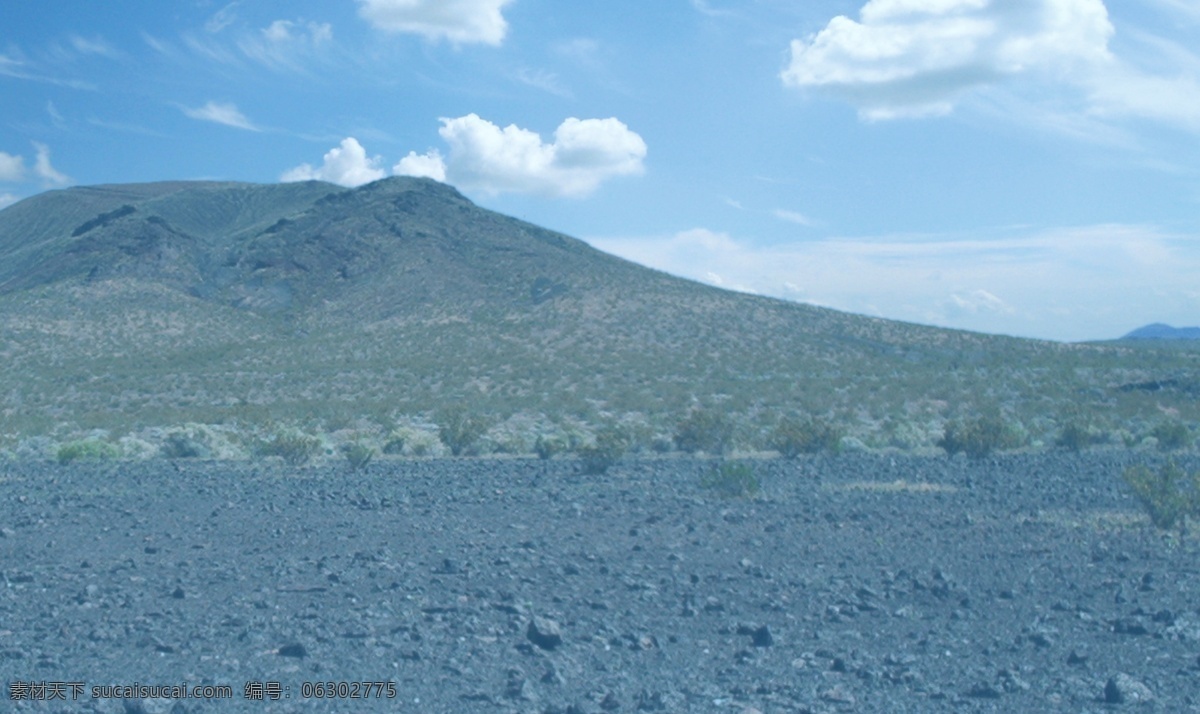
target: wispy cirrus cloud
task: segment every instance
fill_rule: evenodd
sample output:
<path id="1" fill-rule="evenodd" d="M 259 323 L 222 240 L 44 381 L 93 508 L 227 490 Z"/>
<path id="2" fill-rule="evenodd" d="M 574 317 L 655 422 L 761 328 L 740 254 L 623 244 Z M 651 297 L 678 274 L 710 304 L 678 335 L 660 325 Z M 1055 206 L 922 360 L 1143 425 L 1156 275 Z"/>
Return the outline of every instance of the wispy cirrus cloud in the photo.
<path id="1" fill-rule="evenodd" d="M 210 101 L 200 107 L 189 107 L 181 105 L 179 107 L 186 116 L 198 120 L 211 122 L 250 131 L 261 131 L 261 129 L 252 122 L 232 103 L 226 103 Z"/>
<path id="2" fill-rule="evenodd" d="M 48 146 L 39 142 L 32 142 L 35 149 L 35 160 L 33 170 L 34 175 L 38 177 L 45 187 L 65 186 L 71 183 L 72 179 L 59 171 L 52 166 L 50 158 L 50 150 Z"/>
<path id="3" fill-rule="evenodd" d="M 562 82 L 557 74 L 546 70 L 523 67 L 516 70 L 512 75 L 514 79 L 523 84 L 563 98 L 570 98 L 574 95 Z"/>
<path id="4" fill-rule="evenodd" d="M 91 38 L 86 38 L 79 35 L 71 35 L 69 39 L 72 48 L 80 55 L 87 55 L 100 56 L 115 60 L 121 56 L 121 52 L 114 47 L 106 40 L 98 35 Z"/>
<path id="5" fill-rule="evenodd" d="M 93 83 L 71 78 L 65 78 L 51 74 L 36 65 L 18 50 L 10 49 L 8 54 L 0 53 L 0 75 L 18 79 L 48 84 L 86 91 L 97 91 L 98 87 Z"/>
<path id="6" fill-rule="evenodd" d="M 306 63 L 332 43 L 333 29 L 331 24 L 311 21 L 280 19 L 254 33 L 247 34 L 238 39 L 237 46 L 242 55 L 271 69 L 304 72 Z"/>
<path id="7" fill-rule="evenodd" d="M 782 209 L 775 209 L 771 214 L 776 218 L 783 221 L 788 222 L 807 227 L 811 227 L 816 224 L 811 218 L 797 211 Z"/>
<path id="8" fill-rule="evenodd" d="M 253 63 L 275 71 L 308 74 L 314 62 L 326 58 L 333 43 L 333 27 L 331 23 L 299 19 L 277 19 L 265 26 L 252 28 L 241 25 L 235 26 L 237 17 L 229 16 L 217 31 L 183 33 L 180 45 L 194 56 L 211 63 L 242 69 Z M 143 40 L 155 51 L 165 56 L 178 59 L 181 54 L 174 43 L 143 33 Z"/>
<path id="9" fill-rule="evenodd" d="M 237 9 L 240 3 L 236 1 L 229 3 L 213 14 L 206 22 L 204 27 L 206 32 L 213 34 L 218 34 L 228 27 L 235 23 L 237 19 Z"/>

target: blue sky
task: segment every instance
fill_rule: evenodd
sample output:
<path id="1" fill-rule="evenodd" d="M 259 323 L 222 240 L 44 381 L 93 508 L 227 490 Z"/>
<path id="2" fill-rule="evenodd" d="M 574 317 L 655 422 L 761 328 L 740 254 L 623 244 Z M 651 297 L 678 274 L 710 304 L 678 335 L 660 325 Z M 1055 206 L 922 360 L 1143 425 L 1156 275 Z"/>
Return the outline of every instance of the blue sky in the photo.
<path id="1" fill-rule="evenodd" d="M 1200 51 L 1200 0 L 851 0 L 673 0 L 570 3 L 547 0 L 206 0 L 96 2 L 0 3 L 0 205 L 66 185 L 185 179 L 224 179 L 263 182 L 317 178 L 352 185 L 398 173 L 432 176 L 453 184 L 480 204 L 573 235 L 635 261 L 712 284 L 883 317 L 980 331 L 1067 340 L 1115 337 L 1148 322 L 1200 325 Z"/>

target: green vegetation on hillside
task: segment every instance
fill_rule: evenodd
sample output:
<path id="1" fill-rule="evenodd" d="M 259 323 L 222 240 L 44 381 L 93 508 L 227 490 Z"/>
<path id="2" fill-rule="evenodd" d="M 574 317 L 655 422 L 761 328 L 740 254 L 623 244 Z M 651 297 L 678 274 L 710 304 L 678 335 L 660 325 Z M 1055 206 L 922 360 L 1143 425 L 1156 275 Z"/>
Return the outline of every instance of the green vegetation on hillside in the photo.
<path id="1" fill-rule="evenodd" d="M 1172 461 L 1169 461 L 1156 472 L 1145 466 L 1138 466 L 1127 469 L 1122 476 L 1148 514 L 1153 525 L 1158 528 L 1168 530 L 1178 527 L 1181 539 L 1185 534 L 1188 519 L 1200 518 L 1200 472 L 1187 474 Z"/>
<path id="2" fill-rule="evenodd" d="M 102 430 L 123 454 L 161 452 L 175 459 L 261 453 L 272 424 L 286 424 L 334 449 L 343 433 L 365 434 L 380 456 L 483 453 L 574 454 L 595 445 L 606 425 L 621 425 L 627 452 L 777 451 L 786 456 L 839 448 L 944 449 L 976 455 L 1016 447 L 1086 448 L 1101 442 L 1188 449 L 1200 412 L 1200 351 L 1122 345 L 1067 345 L 910 325 L 716 289 L 636 266 L 566 236 L 480 209 L 449 187 L 425 180 L 395 178 L 351 190 L 316 182 L 272 186 L 185 182 L 55 190 L 0 212 L 0 451 L 46 455 L 46 450 Z M 978 421 L 985 414 L 1003 414 L 1003 429 Z"/>

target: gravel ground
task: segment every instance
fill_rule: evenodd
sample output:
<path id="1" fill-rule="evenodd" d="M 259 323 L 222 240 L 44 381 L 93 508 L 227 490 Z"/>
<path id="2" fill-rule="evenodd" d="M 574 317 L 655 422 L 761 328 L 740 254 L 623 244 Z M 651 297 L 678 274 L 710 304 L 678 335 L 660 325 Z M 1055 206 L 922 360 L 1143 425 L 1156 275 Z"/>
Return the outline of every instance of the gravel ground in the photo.
<path id="1" fill-rule="evenodd" d="M 668 459 L 624 462 L 603 476 L 582 476 L 573 461 L 468 460 L 380 462 L 355 475 L 339 465 L 295 470 L 275 464 L 173 463 L 0 464 L 0 678 L 7 686 L 2 709 L 20 712 L 639 712 L 1200 712 L 1200 546 L 1153 533 L 1119 478 L 1124 466 L 1158 458 L 1123 450 L 1075 454 L 1009 455 L 985 461 L 864 454 L 753 463 L 763 487 L 757 499 L 723 499 L 700 486 L 705 462 Z M 231 687 L 231 699 L 96 698 L 92 687 L 184 684 Z M 76 701 L 11 699 L 29 684 L 83 683 Z"/>

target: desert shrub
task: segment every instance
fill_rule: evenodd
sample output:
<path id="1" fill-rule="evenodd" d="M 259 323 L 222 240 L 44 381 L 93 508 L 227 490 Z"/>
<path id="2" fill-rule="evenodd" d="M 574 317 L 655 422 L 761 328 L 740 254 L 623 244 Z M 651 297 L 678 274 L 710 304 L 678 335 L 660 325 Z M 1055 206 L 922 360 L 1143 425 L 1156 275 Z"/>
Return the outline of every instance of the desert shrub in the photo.
<path id="1" fill-rule="evenodd" d="M 344 455 L 352 471 L 359 471 L 365 468 L 373 459 L 376 453 L 374 448 L 360 441 L 344 445 L 342 449 Z"/>
<path id="2" fill-rule="evenodd" d="M 674 447 L 674 441 L 670 435 L 662 434 L 656 434 L 651 437 L 650 448 L 653 453 L 660 454 L 666 454 L 672 451 Z"/>
<path id="3" fill-rule="evenodd" d="M 441 454 L 445 447 L 436 431 L 436 427 L 426 428 L 416 424 L 399 427 L 385 440 L 384 453 L 397 455 L 406 453 L 417 457 Z"/>
<path id="4" fill-rule="evenodd" d="M 553 436 L 539 435 L 536 439 L 534 445 L 534 451 L 540 460 L 548 460 L 565 450 L 566 445 L 563 440 Z"/>
<path id="5" fill-rule="evenodd" d="M 120 453 L 117 446 L 98 439 L 90 438 L 64 443 L 58 449 L 56 455 L 57 460 L 63 464 L 78 460 L 114 459 L 118 457 Z"/>
<path id="6" fill-rule="evenodd" d="M 395 433 L 385 438 L 382 450 L 383 453 L 389 455 L 400 455 L 404 453 L 407 443 L 406 435 Z"/>
<path id="7" fill-rule="evenodd" d="M 705 452 L 711 454 L 721 455 L 727 452 L 731 444 L 733 435 L 733 423 L 720 412 L 708 409 L 695 409 L 677 424 L 674 440 L 678 449 L 687 453 Z"/>
<path id="8" fill-rule="evenodd" d="M 701 478 L 700 485 L 706 490 L 712 491 L 725 498 L 754 498 L 760 491 L 760 482 L 754 470 L 750 464 L 743 462 L 723 461 L 707 470 Z"/>
<path id="9" fill-rule="evenodd" d="M 617 427 L 609 426 L 601 429 L 596 435 L 594 442 L 577 449 L 581 461 L 583 472 L 592 475 L 603 474 L 623 456 L 627 449 L 628 444 L 626 434 Z"/>
<path id="10" fill-rule="evenodd" d="M 837 451 L 844 433 L 840 429 L 822 419 L 814 418 L 802 419 L 791 417 L 780 420 L 770 437 L 769 445 L 787 459 L 793 459 L 802 454 L 814 454 L 823 451 Z"/>
<path id="11" fill-rule="evenodd" d="M 181 426 L 171 427 L 158 433 L 161 438 L 158 449 L 159 455 L 165 458 L 172 459 L 194 458 L 237 459 L 245 458 L 251 455 L 257 447 L 257 442 L 253 440 L 247 441 L 247 437 L 235 427 L 209 424 L 189 423 Z"/>
<path id="12" fill-rule="evenodd" d="M 481 418 L 467 412 L 461 408 L 452 408 L 443 412 L 438 420 L 438 431 L 441 441 L 450 451 L 453 456 L 458 456 L 469 453 L 487 430 L 487 423 Z"/>
<path id="13" fill-rule="evenodd" d="M 1186 425 L 1182 421 L 1173 420 L 1160 423 L 1149 434 L 1157 440 L 1159 449 L 1166 451 L 1183 449 L 1189 446 L 1191 442 L 1191 435 Z"/>
<path id="14" fill-rule="evenodd" d="M 211 454 L 211 450 L 203 443 L 193 435 L 184 431 L 175 431 L 167 434 L 160 448 L 161 455 L 168 459 L 201 458 L 208 458 Z"/>
<path id="15" fill-rule="evenodd" d="M 1055 440 L 1057 446 L 1078 452 L 1103 441 L 1103 435 L 1097 430 L 1077 421 L 1071 421 L 1064 425 Z"/>
<path id="16" fill-rule="evenodd" d="M 130 434 L 119 438 L 116 443 L 120 458 L 137 459 L 149 459 L 157 457 L 160 453 L 160 449 L 157 445 L 138 436 Z"/>
<path id="17" fill-rule="evenodd" d="M 442 447 L 442 442 L 437 433 L 428 428 L 423 428 L 415 424 L 411 425 L 398 426 L 383 438 L 383 453 L 396 456 L 403 454 L 411 454 L 415 456 L 426 456 L 437 453 Z"/>
<path id="18" fill-rule="evenodd" d="M 259 456 L 278 456 L 291 466 L 298 466 L 306 464 L 317 454 L 321 447 L 321 442 L 318 437 L 304 433 L 295 429 L 285 429 L 277 431 L 268 438 L 260 441 L 256 450 Z"/>
<path id="19" fill-rule="evenodd" d="M 963 453 L 972 458 L 983 458 L 998 450 L 1015 448 L 1021 445 L 1021 435 L 1017 429 L 1000 418 L 987 416 L 982 416 L 968 421 L 951 421 L 946 423 L 943 436 L 936 444 L 952 456 L 958 453 Z"/>
<path id="20" fill-rule="evenodd" d="M 1181 538 L 1185 531 L 1187 518 L 1200 518 L 1200 472 L 1188 475 L 1171 460 L 1156 473 L 1144 465 L 1126 469 L 1123 474 L 1124 481 L 1128 484 L 1156 527 L 1166 530 L 1179 526 Z"/>

